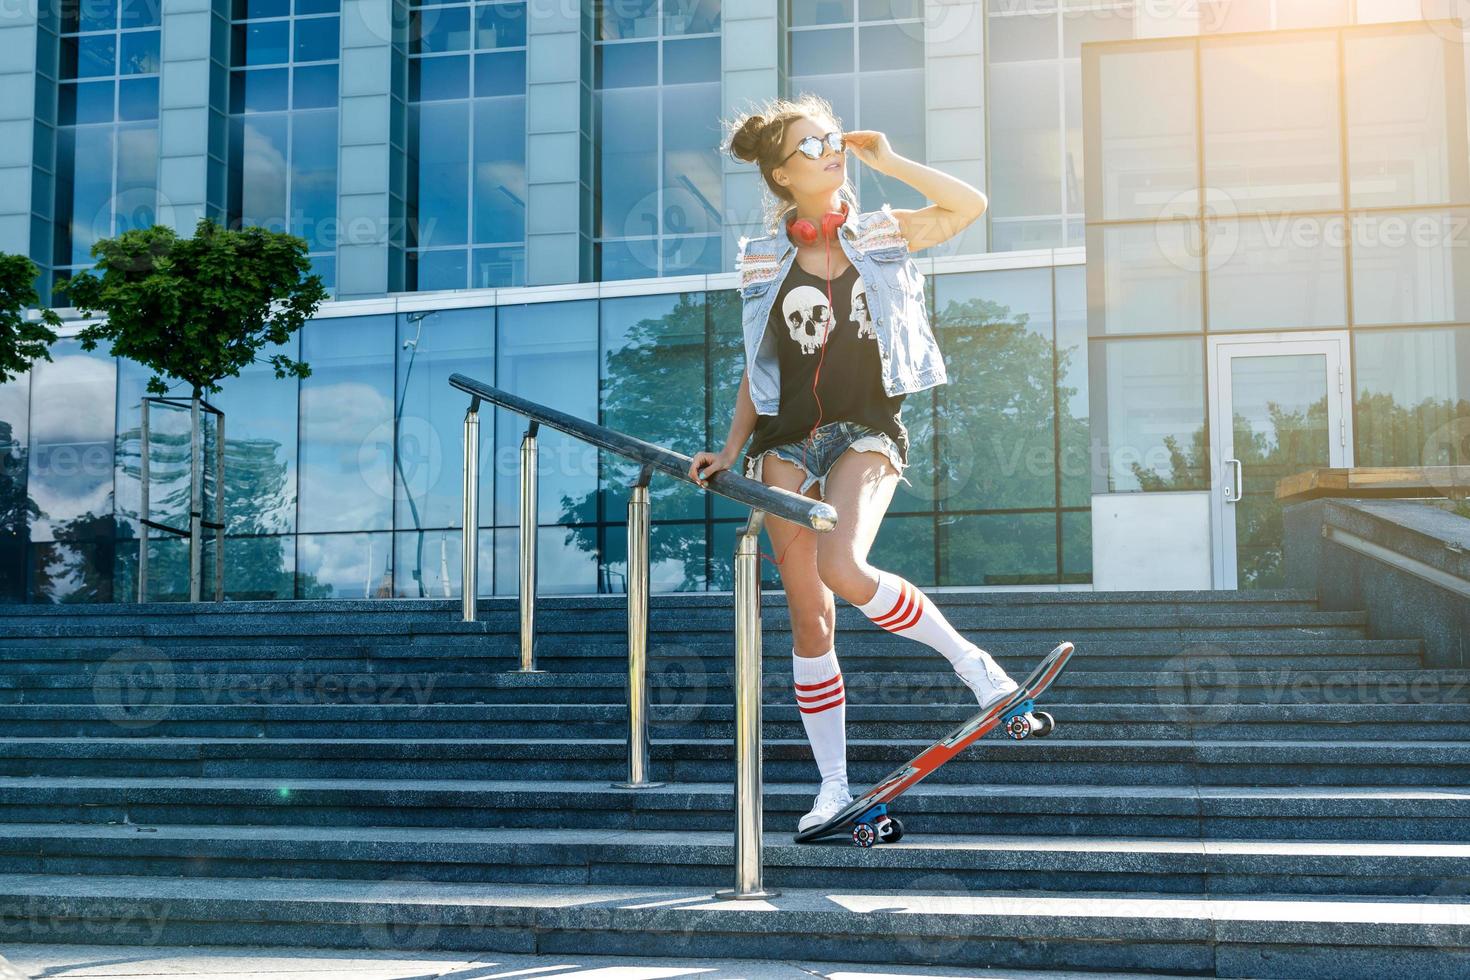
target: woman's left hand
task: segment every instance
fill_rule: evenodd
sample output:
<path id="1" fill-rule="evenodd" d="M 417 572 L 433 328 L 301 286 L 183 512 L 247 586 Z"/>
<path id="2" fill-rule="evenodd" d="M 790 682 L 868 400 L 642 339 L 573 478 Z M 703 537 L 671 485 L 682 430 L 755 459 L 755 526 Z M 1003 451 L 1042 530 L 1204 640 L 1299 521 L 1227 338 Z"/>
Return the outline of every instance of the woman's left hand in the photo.
<path id="1" fill-rule="evenodd" d="M 844 131 L 845 146 L 864 164 L 880 172 L 885 172 L 889 161 L 894 158 L 895 154 L 886 136 L 879 131 L 865 130 Z"/>

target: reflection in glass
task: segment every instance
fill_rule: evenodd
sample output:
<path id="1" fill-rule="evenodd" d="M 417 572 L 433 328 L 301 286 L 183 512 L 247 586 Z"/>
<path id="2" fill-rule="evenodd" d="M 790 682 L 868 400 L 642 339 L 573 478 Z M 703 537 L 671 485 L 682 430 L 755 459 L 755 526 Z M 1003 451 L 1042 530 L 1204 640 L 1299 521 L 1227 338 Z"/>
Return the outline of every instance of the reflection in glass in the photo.
<path id="1" fill-rule="evenodd" d="M 1054 268 L 1057 309 L 1057 333 L 1056 337 L 1059 446 L 1058 467 L 1060 471 L 1061 505 L 1090 507 L 1092 487 L 1089 402 L 1086 291 L 1085 268 L 1079 264 Z M 1090 576 L 1090 558 L 1085 567 Z"/>
<path id="2" fill-rule="evenodd" d="M 1040 514 L 958 515 L 942 518 L 938 521 L 939 585 L 965 585 L 996 586 L 1053 583 L 1057 581 L 1057 515 L 1053 512 Z"/>
<path id="3" fill-rule="evenodd" d="M 296 598 L 390 598 L 393 594 L 392 540 L 389 532 L 375 533 L 303 534 L 296 537 Z"/>
<path id="4" fill-rule="evenodd" d="M 1211 252 L 1206 263 L 1209 280 L 1209 327 L 1211 331 L 1283 329 L 1344 326 L 1347 319 L 1342 217 L 1333 215 L 1304 217 L 1255 217 L 1206 222 L 1206 238 Z"/>
<path id="5" fill-rule="evenodd" d="M 1179 194 L 1197 194 L 1195 90 L 1187 84 L 1158 84 L 1158 79 L 1185 79 L 1194 77 L 1193 40 L 1166 47 L 1158 46 L 1142 50 L 1122 49 L 1102 52 L 1099 57 L 1100 115 L 1097 131 L 1103 134 L 1097 166 L 1101 198 L 1099 219 L 1156 218 L 1167 206 L 1172 213 Z"/>
<path id="6" fill-rule="evenodd" d="M 1100 441 L 1102 465 L 1094 471 L 1094 493 L 1148 490 L 1199 490 L 1208 488 L 1208 451 L 1205 439 L 1203 353 L 1200 339 L 1090 340 L 1089 385 L 1093 407 L 1093 438 Z"/>
<path id="7" fill-rule="evenodd" d="M 1470 464 L 1470 327 L 1357 331 L 1353 338 L 1357 390 L 1354 429 L 1356 465 L 1364 466 L 1429 466 Z"/>
<path id="8" fill-rule="evenodd" d="M 1284 588 L 1282 505 L 1274 498 L 1277 481 L 1313 467 L 1329 465 L 1326 357 L 1320 354 L 1237 356 L 1230 359 L 1232 413 L 1232 444 L 1224 450 L 1241 463 L 1242 498 L 1235 506 L 1238 589 Z"/>
<path id="9" fill-rule="evenodd" d="M 30 375 L 28 371 L 0 385 L 0 603 L 24 602 L 25 544 L 34 507 L 27 494 L 26 475 L 30 445 L 29 426 Z"/>
<path id="10" fill-rule="evenodd" d="M 1354 324 L 1434 323 L 1470 319 L 1470 242 L 1467 238 L 1467 209 L 1441 212 L 1410 212 L 1353 215 L 1352 241 Z"/>
<path id="11" fill-rule="evenodd" d="M 379 316 L 311 320 L 301 331 L 302 359 L 310 365 L 313 373 L 301 382 L 299 528 L 303 531 L 360 531 L 392 528 L 393 475 L 392 470 L 393 426 L 394 316 Z M 299 560 L 298 568 L 312 572 L 315 566 Z"/>
<path id="12" fill-rule="evenodd" d="M 540 595 L 597 594 L 599 558 L 594 544 L 589 551 L 579 530 L 566 526 L 542 526 L 537 529 L 537 590 Z M 496 527 L 493 532 L 481 531 L 482 538 L 493 536 L 495 550 L 494 559 L 494 595 L 517 595 L 519 586 L 519 527 Z"/>
<path id="13" fill-rule="evenodd" d="M 1176 219 L 1128 225 L 1087 227 L 1089 334 L 1195 332 L 1201 331 L 1201 259 L 1198 245 L 1199 225 L 1195 220 Z"/>
<path id="14" fill-rule="evenodd" d="M 705 525 L 701 519 L 698 523 L 675 523 L 654 520 L 650 522 L 648 550 L 649 558 L 649 593 L 693 592 L 706 590 L 706 570 L 709 555 Z M 626 523 L 610 523 L 600 528 L 577 528 L 578 537 L 589 533 L 602 535 L 602 565 L 599 571 L 598 592 L 627 594 L 627 559 L 628 528 Z"/>

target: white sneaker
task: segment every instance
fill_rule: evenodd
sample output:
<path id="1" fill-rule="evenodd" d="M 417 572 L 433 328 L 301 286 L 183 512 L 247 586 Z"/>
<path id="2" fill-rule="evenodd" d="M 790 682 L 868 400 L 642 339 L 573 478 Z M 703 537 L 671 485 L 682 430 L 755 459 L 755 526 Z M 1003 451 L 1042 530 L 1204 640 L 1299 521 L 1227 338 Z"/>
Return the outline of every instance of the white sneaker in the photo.
<path id="1" fill-rule="evenodd" d="M 822 785 L 816 798 L 812 810 L 800 819 L 798 827 L 799 832 L 826 822 L 851 803 L 853 799 L 845 785 L 833 782 Z"/>
<path id="2" fill-rule="evenodd" d="M 999 665 L 989 653 L 977 647 L 973 648 L 955 667 L 956 673 L 973 692 L 981 709 L 987 709 L 1017 690 L 1019 686 Z"/>

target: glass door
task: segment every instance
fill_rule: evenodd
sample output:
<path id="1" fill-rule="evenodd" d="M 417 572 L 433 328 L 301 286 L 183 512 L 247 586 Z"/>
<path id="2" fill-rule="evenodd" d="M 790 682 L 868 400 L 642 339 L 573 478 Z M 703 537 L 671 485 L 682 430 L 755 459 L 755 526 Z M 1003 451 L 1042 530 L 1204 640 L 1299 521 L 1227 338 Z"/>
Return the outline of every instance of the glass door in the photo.
<path id="1" fill-rule="evenodd" d="M 1282 506 L 1275 499 L 1276 481 L 1313 467 L 1351 465 L 1351 416 L 1346 367 L 1348 344 L 1346 332 L 1311 332 L 1243 336 L 1223 335 L 1209 338 L 1211 393 L 1212 490 L 1211 501 L 1214 536 L 1215 582 L 1219 588 L 1268 589 L 1284 587 Z"/>

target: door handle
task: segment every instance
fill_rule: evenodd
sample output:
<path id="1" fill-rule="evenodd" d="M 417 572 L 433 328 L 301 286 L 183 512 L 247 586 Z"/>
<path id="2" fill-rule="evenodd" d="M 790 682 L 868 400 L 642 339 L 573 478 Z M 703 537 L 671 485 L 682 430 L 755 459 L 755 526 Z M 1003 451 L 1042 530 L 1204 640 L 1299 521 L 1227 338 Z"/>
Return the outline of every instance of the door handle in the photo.
<path id="1" fill-rule="evenodd" d="M 1236 459 L 1225 459 L 1226 466 L 1232 468 L 1231 480 L 1224 485 L 1224 502 L 1238 502 L 1241 498 L 1243 491 L 1243 472 L 1240 460 Z"/>

